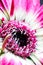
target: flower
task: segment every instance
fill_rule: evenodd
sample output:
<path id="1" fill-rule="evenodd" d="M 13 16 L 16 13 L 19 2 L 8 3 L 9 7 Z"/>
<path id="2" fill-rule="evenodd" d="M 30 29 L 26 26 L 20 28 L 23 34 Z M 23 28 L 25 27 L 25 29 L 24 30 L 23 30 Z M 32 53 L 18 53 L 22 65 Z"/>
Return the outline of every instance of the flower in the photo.
<path id="1" fill-rule="evenodd" d="M 42 49 L 43 48 L 43 5 L 42 6 L 40 6 L 40 0 L 37 1 L 37 0 L 17 0 L 15 1 L 15 0 L 0 0 L 0 12 L 1 12 L 1 16 L 2 14 L 5 16 L 2 16 L 2 18 L 0 20 L 1 24 L 0 24 L 1 26 L 0 26 L 0 37 L 3 39 L 2 41 L 3 41 L 3 44 L 2 44 L 2 50 L 7 49 L 9 51 L 6 53 L 6 51 L 5 51 L 5 56 L 6 54 L 9 55 L 11 53 L 7 54 L 10 51 L 11 52 L 13 53 L 11 56 L 14 54 L 14 56 L 18 55 L 20 61 L 21 59 L 19 56 L 24 57 L 22 58 L 23 61 L 25 60 L 23 58 L 26 58 L 25 61 L 26 61 L 26 65 L 27 65 L 27 63 L 30 63 L 30 65 L 42 65 L 43 64 L 43 61 L 42 60 L 43 60 L 43 56 L 41 57 L 40 54 L 42 55 L 43 54 L 43 50 Z M 22 63 L 25 63 L 25 62 L 22 62 Z M 7 56 L 6 56 L 7 59 Z M 9 5 L 9 4 L 11 4 Z M 29 57 L 27 58 L 27 57 Z M 17 57 L 16 57 L 17 58 Z M 3 61 L 2 61 L 3 62 Z M 32 63 L 32 64 L 31 63 Z M 24 65 L 25 65 L 25 64 Z"/>

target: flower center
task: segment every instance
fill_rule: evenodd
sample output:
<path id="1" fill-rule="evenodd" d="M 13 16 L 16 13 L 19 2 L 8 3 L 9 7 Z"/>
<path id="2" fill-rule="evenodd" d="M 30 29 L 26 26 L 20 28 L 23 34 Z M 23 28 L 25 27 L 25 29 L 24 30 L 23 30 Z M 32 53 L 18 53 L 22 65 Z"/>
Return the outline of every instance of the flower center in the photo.
<path id="1" fill-rule="evenodd" d="M 31 53 L 35 51 L 36 43 L 36 36 L 34 34 L 36 33 L 32 30 L 30 30 L 30 28 L 26 25 L 24 25 L 26 24 L 22 22 L 21 24 L 19 21 L 19 23 L 15 21 L 11 21 L 11 22 L 6 23 L 8 24 L 4 24 L 3 23 L 2 28 L 1 36 L 4 40 L 4 44 L 3 47 L 7 49 L 7 50 L 12 52 L 13 53 L 22 57 L 29 57 Z M 8 38 L 9 34 L 11 34 L 10 38 L 9 36 Z M 8 35 L 8 36 L 7 37 L 7 35 Z M 6 39 L 4 39 L 4 38 L 5 38 Z"/>
<path id="2" fill-rule="evenodd" d="M 28 44 L 28 42 L 30 43 L 28 39 L 29 38 L 29 34 L 27 35 L 26 31 L 23 30 L 19 30 L 19 29 L 16 30 L 12 33 L 13 34 L 13 37 L 17 44 L 19 44 L 20 47 L 22 46 L 23 47 L 23 46 L 26 46 Z M 27 42 L 28 41 L 28 42 Z"/>

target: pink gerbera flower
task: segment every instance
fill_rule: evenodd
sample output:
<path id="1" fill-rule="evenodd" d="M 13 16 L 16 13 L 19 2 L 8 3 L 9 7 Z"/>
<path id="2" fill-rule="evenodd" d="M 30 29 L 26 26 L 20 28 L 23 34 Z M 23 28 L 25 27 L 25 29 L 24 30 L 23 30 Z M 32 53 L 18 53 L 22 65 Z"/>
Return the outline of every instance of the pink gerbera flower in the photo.
<path id="1" fill-rule="evenodd" d="M 40 4 L 40 0 L 15 0 L 17 1 L 13 0 L 0 0 L 0 39 L 3 39 L 1 40 L 3 41 L 0 40 L 0 41 L 2 44 L 0 47 L 2 47 L 2 49 L 5 53 L 5 54 L 0 57 L 1 60 L 0 61 L 1 65 L 10 65 L 8 64 L 13 65 L 17 65 L 17 64 L 20 65 L 18 64 L 22 65 L 23 64 L 24 65 L 30 63 L 30 65 L 32 64 L 33 65 L 42 65 L 43 64 L 43 60 L 42 62 L 43 58 L 39 56 L 41 55 L 39 54 L 43 54 L 43 49 L 42 51 L 43 43 L 43 4 L 41 7 Z M 18 57 L 20 62 L 17 62 L 16 64 L 17 59 L 17 57 Z M 20 56 L 23 57 L 22 60 L 22 62 Z M 8 52 L 6 53 L 5 48 Z M 4 64 L 4 60 L 6 60 L 5 62 Z M 12 51 L 12 55 L 11 53 Z M 26 59 L 23 59 L 24 58 Z"/>

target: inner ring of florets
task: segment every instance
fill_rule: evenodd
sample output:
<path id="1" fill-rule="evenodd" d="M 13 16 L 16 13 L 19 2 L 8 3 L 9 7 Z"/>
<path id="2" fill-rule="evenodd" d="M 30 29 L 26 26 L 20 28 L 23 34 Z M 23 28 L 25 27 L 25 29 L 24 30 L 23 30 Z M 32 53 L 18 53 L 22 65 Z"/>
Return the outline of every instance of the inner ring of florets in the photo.
<path id="1" fill-rule="evenodd" d="M 35 50 L 36 42 L 36 38 L 32 30 L 31 32 L 30 29 L 28 28 L 29 27 L 24 24 L 25 23 L 20 23 L 13 21 L 10 22 L 8 22 L 8 23 L 3 25 L 3 29 L 1 33 L 1 34 L 3 38 L 7 36 L 5 35 L 11 34 L 11 37 L 7 40 L 6 44 L 7 43 L 6 45 L 6 49 L 17 55 L 24 57 L 26 57 L 30 56 L 31 53 Z"/>
<path id="2" fill-rule="evenodd" d="M 28 31 L 21 29 L 14 29 L 12 33 L 13 39 L 16 41 L 14 42 L 20 46 L 18 47 L 22 47 L 27 45 L 28 43 L 29 45 L 31 40 L 29 35 L 30 34 L 26 32 Z"/>

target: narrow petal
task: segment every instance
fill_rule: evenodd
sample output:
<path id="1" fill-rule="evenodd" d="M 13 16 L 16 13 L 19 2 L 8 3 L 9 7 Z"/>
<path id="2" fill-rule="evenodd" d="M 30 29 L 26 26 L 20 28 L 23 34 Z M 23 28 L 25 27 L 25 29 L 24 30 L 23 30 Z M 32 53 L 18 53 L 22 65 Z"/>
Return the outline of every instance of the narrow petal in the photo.
<path id="1" fill-rule="evenodd" d="M 0 0 L 0 7 L 3 7 L 3 9 L 8 11 L 9 12 L 10 12 L 11 4 L 12 1 L 10 0 Z"/>
<path id="2" fill-rule="evenodd" d="M 28 11 L 32 9 L 30 8 L 34 8 L 33 11 L 34 9 L 37 10 L 35 9 L 40 7 L 40 0 L 36 1 L 38 0 L 16 0 L 15 3 L 15 7 L 17 8 L 21 7 L 22 9 Z"/>
<path id="3" fill-rule="evenodd" d="M 10 15 L 13 15 L 14 9 L 14 0 L 12 0 L 11 8 Z"/>
<path id="4" fill-rule="evenodd" d="M 32 12 L 31 10 L 27 15 L 25 21 L 25 23 L 26 21 L 32 30 L 40 28 L 40 24 L 36 18 L 35 17 L 33 13 Z M 37 14 L 36 13 L 36 15 L 37 15 Z"/>
<path id="5" fill-rule="evenodd" d="M 40 0 L 33 0 L 33 8 L 34 12 L 37 11 L 40 6 Z"/>
<path id="6" fill-rule="evenodd" d="M 35 13 L 31 13 L 34 11 L 30 11 L 26 17 L 26 22 L 30 25 L 31 29 L 38 29 L 43 27 L 43 23 L 42 25 L 43 21 L 43 6 L 41 6 Z M 42 21 L 41 22 L 41 20 L 42 20 Z"/>
<path id="7" fill-rule="evenodd" d="M 40 61 L 38 60 L 40 59 L 36 59 L 38 58 L 34 56 L 36 55 L 33 54 L 29 57 L 31 57 L 35 64 L 36 65 L 42 65 Z"/>
<path id="8" fill-rule="evenodd" d="M 41 37 L 39 36 L 43 36 L 43 28 L 38 28 L 40 29 L 36 29 L 36 34 L 34 35 Z"/>
<path id="9" fill-rule="evenodd" d="M 7 10 L 8 8 L 8 4 L 6 0 L 1 0 L 3 4 L 2 4 Z"/>
<path id="10" fill-rule="evenodd" d="M 40 24 L 40 27 L 43 27 L 43 4 L 36 13 L 35 17 L 36 15 L 36 18 Z"/>
<path id="11" fill-rule="evenodd" d="M 43 65 L 43 52 L 36 52 L 34 55 L 36 56 L 39 61 L 40 61 L 41 65 Z"/>
<path id="12" fill-rule="evenodd" d="M 2 0 L 0 0 L 0 10 L 1 8 L 5 10 L 4 4 L 3 4 Z"/>
<path id="13" fill-rule="evenodd" d="M 6 17 L 2 11 L 0 11 L 0 19 L 5 18 L 3 19 L 7 20 Z"/>
<path id="14" fill-rule="evenodd" d="M 10 17 L 14 19 L 15 16 L 16 18 L 17 19 L 21 20 L 21 19 L 24 20 L 26 15 L 27 10 L 29 13 L 30 10 L 35 11 L 40 7 L 40 0 L 36 1 L 38 0 L 22 0 L 24 1 L 20 0 L 15 0 L 17 1 L 13 0 L 1 0 L 0 3 L 1 3 L 0 6 L 2 9 L 3 11 L 3 9 L 8 11 L 8 14 L 13 17 Z M 12 5 L 12 3 L 13 3 L 13 4 Z M 18 13 L 19 13 L 19 14 L 18 15 Z M 19 19 L 19 18 L 20 18 L 20 19 Z"/>
<path id="15" fill-rule="evenodd" d="M 9 20 L 10 16 L 9 18 L 10 13 L 11 5 L 11 0 L 0 0 L 0 9 Z"/>

